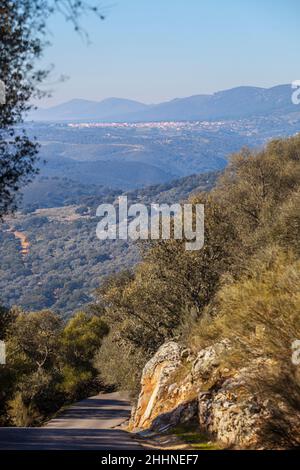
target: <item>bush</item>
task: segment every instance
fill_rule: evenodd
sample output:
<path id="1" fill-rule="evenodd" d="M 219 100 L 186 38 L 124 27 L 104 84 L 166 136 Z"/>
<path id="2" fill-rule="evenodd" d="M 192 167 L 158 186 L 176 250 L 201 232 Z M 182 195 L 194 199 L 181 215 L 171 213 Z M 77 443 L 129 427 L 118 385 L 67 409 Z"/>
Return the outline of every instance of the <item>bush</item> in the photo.
<path id="1" fill-rule="evenodd" d="M 23 427 L 28 427 L 38 423 L 40 418 L 39 414 L 32 404 L 26 405 L 25 404 L 21 393 L 17 393 L 12 400 L 8 401 L 8 415 L 13 425 Z"/>
<path id="2" fill-rule="evenodd" d="M 139 391 L 140 381 L 143 367 L 148 358 L 144 356 L 141 350 L 134 350 L 126 343 L 119 340 L 112 334 L 109 334 L 103 341 L 101 349 L 96 353 L 94 363 L 95 368 L 98 370 L 100 378 L 106 385 L 122 390 L 131 391 L 134 395 Z"/>
<path id="3" fill-rule="evenodd" d="M 100 386 L 96 370 L 93 365 L 94 354 L 101 345 L 103 337 L 108 333 L 108 327 L 99 317 L 81 312 L 76 313 L 65 325 L 57 315 L 50 311 L 26 313 L 14 309 L 12 316 L 5 311 L 1 318 L 7 346 L 7 363 L 3 368 L 1 376 L 0 411 L 1 423 L 22 426 L 31 426 L 40 424 L 64 404 L 77 399 L 84 398 L 99 391 Z"/>
<path id="4" fill-rule="evenodd" d="M 255 382 L 252 378 L 245 385 L 262 400 L 267 400 L 273 404 L 273 408 L 276 412 L 266 425 L 264 431 L 266 440 L 270 434 L 283 446 L 300 446 L 300 435 L 296 428 L 291 428 L 291 417 L 298 416 L 300 409 L 300 378 L 299 369 L 292 361 L 292 345 L 294 341 L 300 338 L 300 260 L 291 252 L 285 252 L 277 247 L 270 247 L 255 257 L 242 277 L 237 281 L 227 282 L 218 293 L 216 299 L 217 317 L 207 325 L 205 331 L 196 328 L 193 341 L 200 344 L 211 335 L 211 341 L 218 341 L 225 338 L 229 339 L 231 344 L 230 352 L 223 358 L 224 364 L 233 368 L 240 369 L 251 365 L 255 367 Z"/>

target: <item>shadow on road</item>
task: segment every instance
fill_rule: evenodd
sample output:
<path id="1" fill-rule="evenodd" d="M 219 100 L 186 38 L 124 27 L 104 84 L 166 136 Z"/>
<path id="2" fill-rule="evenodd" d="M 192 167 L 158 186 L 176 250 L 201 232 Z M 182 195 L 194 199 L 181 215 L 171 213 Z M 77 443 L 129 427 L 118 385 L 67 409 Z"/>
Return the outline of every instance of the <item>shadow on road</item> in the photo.
<path id="1" fill-rule="evenodd" d="M 64 429 L 30 428 L 7 428 L 3 434 L 3 429 L 0 430 L 0 449 L 3 450 L 111 450 L 118 449 L 122 450 L 129 449 L 140 449 L 139 445 L 125 432 L 117 430 L 97 429 Z"/>
<path id="2" fill-rule="evenodd" d="M 112 450 L 139 449 L 141 448 L 129 433 L 115 428 L 130 417 L 131 404 L 124 395 L 119 393 L 111 393 L 113 394 L 101 395 L 84 400 L 73 405 L 65 410 L 55 418 L 49 421 L 44 427 L 38 428 L 0 428 L 0 450 Z"/>

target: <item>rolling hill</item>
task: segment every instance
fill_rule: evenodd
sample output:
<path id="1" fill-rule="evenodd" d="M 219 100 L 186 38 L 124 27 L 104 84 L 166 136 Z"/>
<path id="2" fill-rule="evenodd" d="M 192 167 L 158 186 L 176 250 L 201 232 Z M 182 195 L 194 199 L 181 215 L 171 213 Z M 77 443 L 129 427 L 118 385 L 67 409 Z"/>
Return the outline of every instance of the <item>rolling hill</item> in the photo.
<path id="1" fill-rule="evenodd" d="M 47 109 L 39 109 L 33 112 L 29 118 L 40 121 L 55 121 L 78 120 L 106 120 L 110 121 L 118 118 L 118 116 L 142 111 L 147 108 L 147 105 L 132 100 L 113 98 L 109 98 L 99 102 L 92 101 L 81 99 L 75 99 Z"/>

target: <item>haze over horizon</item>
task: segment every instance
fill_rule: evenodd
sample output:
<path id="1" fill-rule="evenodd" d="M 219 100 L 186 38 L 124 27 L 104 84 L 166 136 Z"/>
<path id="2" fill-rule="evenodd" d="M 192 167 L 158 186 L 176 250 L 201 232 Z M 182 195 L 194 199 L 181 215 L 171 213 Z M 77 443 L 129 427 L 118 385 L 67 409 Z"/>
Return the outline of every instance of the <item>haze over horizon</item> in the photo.
<path id="1" fill-rule="evenodd" d="M 63 18 L 56 15 L 51 19 L 52 45 L 45 52 L 43 65 L 55 64 L 55 69 L 45 88 L 52 90 L 52 97 L 44 99 L 38 103 L 40 107 L 48 107 L 76 98 L 99 101 L 111 96 L 135 100 L 148 104 L 153 104 L 199 94 L 208 94 L 240 86 L 256 86 L 268 88 L 283 83 L 289 83 L 300 78 L 300 68 L 298 58 L 299 30 L 298 25 L 300 6 L 298 0 L 288 0 L 281 2 L 250 0 L 235 0 L 202 2 L 191 0 L 187 4 L 181 0 L 166 2 L 139 0 L 124 0 L 111 6 L 103 3 L 103 9 L 106 19 L 101 22 L 93 17 L 83 17 L 82 24 L 89 33 L 91 44 L 72 31 L 72 25 L 66 25 Z M 61 84 L 57 79 L 60 74 L 65 74 L 70 78 Z"/>
<path id="2" fill-rule="evenodd" d="M 177 100 L 199 96 L 211 96 L 221 92 L 225 92 L 239 88 L 261 88 L 262 90 L 266 90 L 282 86 L 293 86 L 289 83 L 279 83 L 268 87 L 270 86 L 260 86 L 248 84 L 249 85 L 239 85 L 225 89 L 221 89 L 215 90 L 209 93 L 202 93 L 201 91 L 192 95 L 187 94 L 182 96 L 175 96 L 165 100 L 160 101 L 156 100 L 149 102 L 138 100 L 134 98 L 130 98 L 126 96 L 120 96 L 114 95 L 110 96 L 106 96 L 100 99 L 93 99 L 87 98 L 80 96 L 73 96 L 66 100 L 60 101 L 54 104 L 48 103 L 44 106 L 40 106 L 40 102 L 38 102 L 38 108 L 45 109 L 50 109 L 50 108 L 62 105 L 66 103 L 78 101 L 88 101 L 92 102 L 99 103 L 111 100 L 124 100 L 135 101 L 148 106 L 155 105 L 172 102 Z"/>

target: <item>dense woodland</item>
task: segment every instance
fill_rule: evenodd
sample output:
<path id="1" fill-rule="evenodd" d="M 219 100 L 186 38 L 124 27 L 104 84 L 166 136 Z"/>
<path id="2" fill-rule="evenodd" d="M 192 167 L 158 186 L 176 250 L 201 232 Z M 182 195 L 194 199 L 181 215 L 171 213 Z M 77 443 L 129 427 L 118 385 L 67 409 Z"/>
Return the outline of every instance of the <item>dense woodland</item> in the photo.
<path id="1" fill-rule="evenodd" d="M 97 206 L 102 203 L 112 203 L 124 192 L 103 187 L 82 185 L 73 181 L 61 179 L 39 177 L 25 191 L 22 210 L 15 218 L 6 219 L 1 228 L 0 235 L 1 262 L 0 275 L 1 300 L 6 306 L 20 305 L 27 310 L 38 310 L 44 308 L 50 308 L 64 317 L 93 300 L 93 293 L 106 276 L 125 268 L 131 269 L 139 260 L 139 250 L 137 245 L 129 241 L 99 241 L 96 235 L 96 227 L 99 220 L 95 215 Z M 211 189 L 216 179 L 216 172 L 207 174 L 190 176 L 164 184 L 127 192 L 128 203 L 141 202 L 147 204 L 152 202 L 165 203 L 178 202 L 187 198 L 192 192 Z M 23 257 L 20 247 L 20 241 L 12 234 L 16 230 L 25 234 L 29 243 L 29 253 Z M 56 208 L 48 211 L 38 210 Z"/>
<path id="2" fill-rule="evenodd" d="M 84 313 L 74 313 L 70 320 L 62 322 L 61 317 L 49 311 L 27 313 L 14 309 L 1 311 L 1 336 L 7 343 L 8 357 L 7 366 L 1 366 L 1 407 L 2 421 L 6 423 L 29 424 L 39 422 L 69 400 L 89 393 L 95 384 L 130 389 L 136 394 L 143 365 L 166 339 L 175 338 L 195 350 L 224 338 L 229 338 L 233 345 L 229 357 L 224 359 L 242 367 L 257 357 L 265 359 L 265 366 L 258 371 L 255 383 L 248 384 L 276 401 L 276 395 L 296 410 L 300 409 L 300 390 L 299 371 L 291 360 L 291 344 L 300 336 L 300 244 L 299 204 L 300 192 L 300 135 L 289 139 L 271 141 L 263 151 L 255 152 L 246 149 L 233 156 L 229 165 L 210 192 L 201 192 L 191 196 L 191 201 L 205 203 L 205 244 L 203 250 L 192 252 L 184 250 L 184 240 L 159 241 L 146 246 L 142 251 L 142 259 L 133 270 L 120 272 L 107 278 L 97 290 L 94 304 Z"/>

